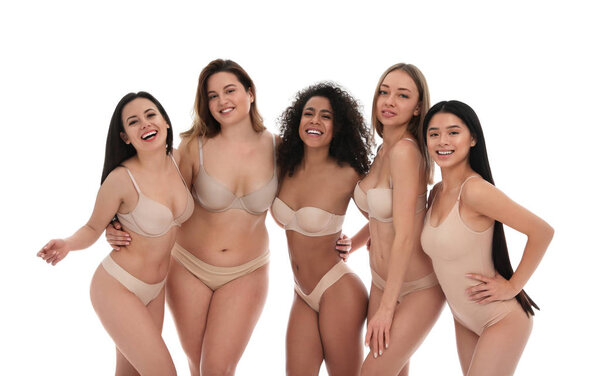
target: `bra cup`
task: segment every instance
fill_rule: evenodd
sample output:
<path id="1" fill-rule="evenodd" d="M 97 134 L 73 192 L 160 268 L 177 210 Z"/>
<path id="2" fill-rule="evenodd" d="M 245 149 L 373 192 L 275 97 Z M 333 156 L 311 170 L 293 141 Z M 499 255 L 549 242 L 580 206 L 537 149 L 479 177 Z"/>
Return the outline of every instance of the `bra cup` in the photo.
<path id="1" fill-rule="evenodd" d="M 375 218 L 381 220 L 385 220 L 387 221 L 392 219 L 392 190 L 385 188 L 377 188 L 371 189 L 367 192 L 367 199 L 370 215 Z"/>
<path id="2" fill-rule="evenodd" d="M 317 233 L 321 231 L 326 228 L 329 223 L 331 219 L 331 214 L 325 211 L 312 207 L 303 207 L 296 212 L 296 217 L 298 226 L 303 230 L 308 233 Z"/>
<path id="3" fill-rule="evenodd" d="M 359 183 L 357 183 L 354 190 L 353 196 L 355 203 L 359 209 L 363 211 L 364 212 L 369 213 L 369 207 L 367 199 L 367 196 L 361 188 L 360 189 Z"/>

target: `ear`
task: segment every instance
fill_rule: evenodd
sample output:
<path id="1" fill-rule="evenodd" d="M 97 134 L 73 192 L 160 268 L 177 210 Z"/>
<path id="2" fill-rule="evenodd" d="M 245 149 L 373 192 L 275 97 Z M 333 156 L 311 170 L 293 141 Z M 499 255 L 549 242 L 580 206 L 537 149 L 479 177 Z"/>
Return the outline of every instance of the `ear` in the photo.
<path id="1" fill-rule="evenodd" d="M 476 145 L 477 141 L 475 137 L 471 136 L 471 141 L 470 146 L 473 147 Z"/>
<path id="2" fill-rule="evenodd" d="M 420 115 L 420 111 L 421 103 L 418 103 L 413 113 L 413 116 L 417 116 Z"/>
<path id="3" fill-rule="evenodd" d="M 130 144 L 129 138 L 128 137 L 126 133 L 124 132 L 120 132 L 120 136 L 124 143 L 125 142 L 126 144 Z"/>
<path id="4" fill-rule="evenodd" d="M 249 91 L 248 89 L 248 94 L 250 99 L 250 103 L 254 103 L 254 95 L 251 89 Z"/>

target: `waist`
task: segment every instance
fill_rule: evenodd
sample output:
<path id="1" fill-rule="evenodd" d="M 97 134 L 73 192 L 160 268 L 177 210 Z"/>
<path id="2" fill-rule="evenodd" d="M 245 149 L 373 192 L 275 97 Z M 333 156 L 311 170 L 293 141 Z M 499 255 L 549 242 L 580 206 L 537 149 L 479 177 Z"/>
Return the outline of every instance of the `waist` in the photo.
<path id="1" fill-rule="evenodd" d="M 121 251 L 112 251 L 109 256 L 115 263 L 132 275 L 141 280 L 149 284 L 158 283 L 164 280 L 168 272 L 170 259 L 170 249 L 166 252 L 144 252 L 134 251 L 128 247 L 121 247 Z"/>

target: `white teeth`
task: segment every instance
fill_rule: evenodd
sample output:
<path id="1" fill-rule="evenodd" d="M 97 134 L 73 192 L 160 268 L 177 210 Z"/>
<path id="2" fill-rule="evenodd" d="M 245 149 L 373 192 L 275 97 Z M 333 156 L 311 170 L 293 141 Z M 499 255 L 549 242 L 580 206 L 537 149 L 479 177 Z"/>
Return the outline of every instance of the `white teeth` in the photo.
<path id="1" fill-rule="evenodd" d="M 306 131 L 308 134 L 312 134 L 321 135 L 324 133 L 317 130 L 311 129 L 310 129 Z"/>
<path id="2" fill-rule="evenodd" d="M 221 113 L 228 113 L 232 111 L 234 109 L 232 108 L 228 108 L 223 110 L 222 109 Z"/>
<path id="3" fill-rule="evenodd" d="M 157 134 L 157 131 L 152 131 L 147 133 L 142 136 L 142 139 L 146 140 L 153 136 Z"/>
<path id="4" fill-rule="evenodd" d="M 438 151 L 437 153 L 440 155 L 449 155 L 453 153 L 453 151 Z"/>

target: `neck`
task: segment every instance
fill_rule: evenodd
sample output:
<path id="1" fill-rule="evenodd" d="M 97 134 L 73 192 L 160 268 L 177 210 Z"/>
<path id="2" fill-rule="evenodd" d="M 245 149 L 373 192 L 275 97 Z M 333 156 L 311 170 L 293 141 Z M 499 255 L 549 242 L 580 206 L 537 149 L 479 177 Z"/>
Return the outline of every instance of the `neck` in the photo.
<path id="1" fill-rule="evenodd" d="M 466 159 L 464 162 L 457 165 L 444 168 L 441 169 L 442 181 L 442 190 L 452 190 L 460 186 L 464 181 L 467 177 L 473 175 L 474 172 Z"/>
<path id="2" fill-rule="evenodd" d="M 249 115 L 248 117 L 239 123 L 229 125 L 225 127 L 221 126 L 220 135 L 224 138 L 228 140 L 238 142 L 247 140 L 257 136 L 259 133 L 255 132 L 252 126 Z"/>
<path id="3" fill-rule="evenodd" d="M 169 162 L 170 158 L 164 150 L 154 150 L 156 151 L 138 152 L 136 155 L 137 160 L 142 169 L 146 170 L 161 170 L 167 166 Z"/>
<path id="4" fill-rule="evenodd" d="M 388 126 L 388 127 L 383 126 L 383 143 L 384 147 L 393 145 L 401 139 L 410 136 L 410 134 L 408 131 L 408 124 L 403 124 L 403 125 L 392 127 Z"/>
<path id="5" fill-rule="evenodd" d="M 312 148 L 305 145 L 304 148 L 304 155 L 299 168 L 305 169 L 325 163 L 329 160 L 329 145 L 323 147 L 317 148 Z"/>

